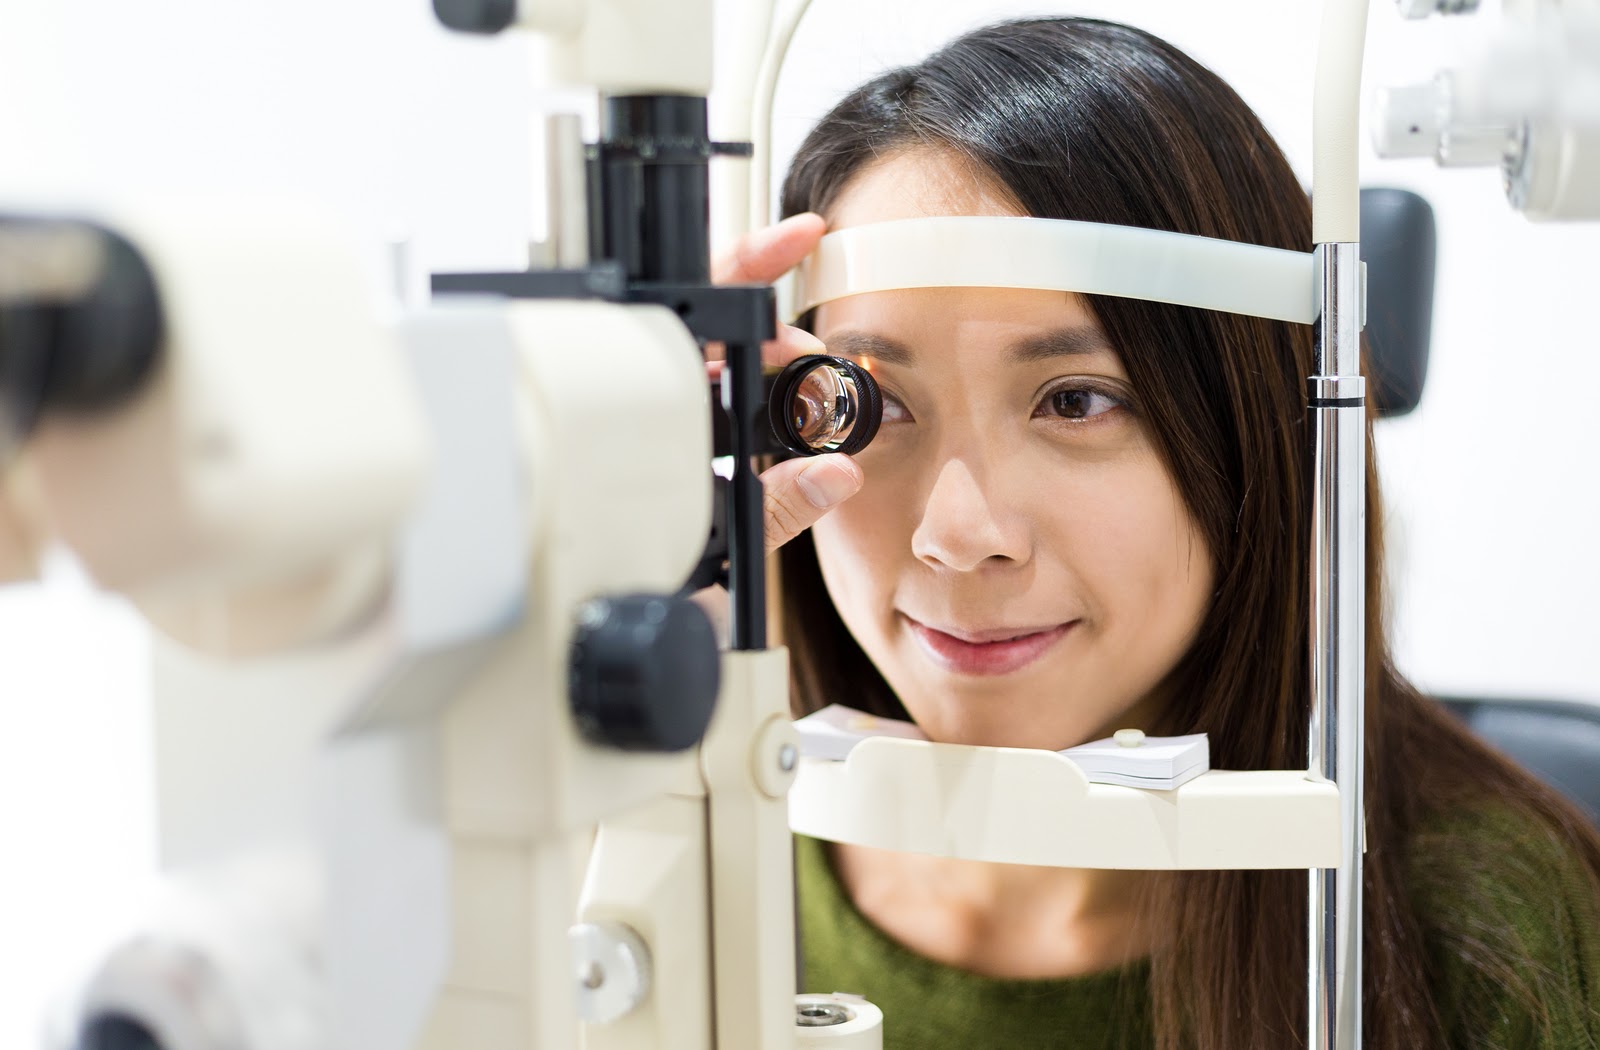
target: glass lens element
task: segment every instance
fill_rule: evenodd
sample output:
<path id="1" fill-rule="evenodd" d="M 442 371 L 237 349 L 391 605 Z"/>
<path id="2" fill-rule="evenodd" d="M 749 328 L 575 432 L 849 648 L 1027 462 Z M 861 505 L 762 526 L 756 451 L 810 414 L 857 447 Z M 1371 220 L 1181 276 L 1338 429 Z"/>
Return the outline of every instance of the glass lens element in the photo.
<path id="1" fill-rule="evenodd" d="M 852 455 L 864 449 L 876 433 L 882 417 L 882 396 L 875 382 L 864 367 L 846 358 L 826 355 L 808 355 L 791 362 L 775 379 L 770 392 L 769 411 L 772 430 L 783 446 L 799 455 L 814 455 L 836 452 Z"/>
<path id="2" fill-rule="evenodd" d="M 849 437 L 859 413 L 860 399 L 853 379 L 830 365 L 821 365 L 808 373 L 797 386 L 790 400 L 789 412 L 793 432 L 807 447 L 820 451 L 836 451 Z"/>

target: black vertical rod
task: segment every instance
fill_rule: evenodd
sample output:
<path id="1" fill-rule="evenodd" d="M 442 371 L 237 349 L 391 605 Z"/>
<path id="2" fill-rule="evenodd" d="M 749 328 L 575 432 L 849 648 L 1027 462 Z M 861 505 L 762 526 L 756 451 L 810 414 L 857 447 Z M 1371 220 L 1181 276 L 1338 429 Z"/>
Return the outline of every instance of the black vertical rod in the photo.
<path id="1" fill-rule="evenodd" d="M 730 647 L 735 650 L 761 650 L 767 647 L 763 486 L 754 469 L 757 420 L 765 418 L 760 345 L 729 344 L 727 348 L 727 364 L 722 385 L 723 405 L 732 423 L 733 472 L 729 492 L 729 586 L 731 610 Z"/>
<path id="2" fill-rule="evenodd" d="M 672 95 L 607 96 L 603 102 L 601 138 L 597 152 L 601 223 L 597 256 L 621 261 L 631 284 L 709 285 L 709 163 L 712 153 L 705 97 Z M 730 647 L 736 650 L 759 650 L 767 648 L 763 487 L 752 463 L 759 450 L 757 425 L 766 425 L 765 390 L 758 336 L 748 343 L 727 342 L 722 401 L 731 423 L 733 468 L 728 503 L 729 588 L 731 611 Z"/>

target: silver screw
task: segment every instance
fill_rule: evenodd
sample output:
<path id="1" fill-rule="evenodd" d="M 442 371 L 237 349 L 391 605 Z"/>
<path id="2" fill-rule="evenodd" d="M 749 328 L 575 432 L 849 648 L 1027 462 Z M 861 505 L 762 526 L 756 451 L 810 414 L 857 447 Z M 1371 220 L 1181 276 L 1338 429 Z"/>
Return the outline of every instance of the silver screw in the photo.
<path id="1" fill-rule="evenodd" d="M 797 1026 L 802 1027 L 828 1027 L 843 1024 L 851 1020 L 854 1014 L 846 1008 L 837 1004 L 812 1002 L 799 1004 L 797 1008 Z"/>
<path id="2" fill-rule="evenodd" d="M 608 609 L 604 602 L 597 600 L 589 600 L 579 607 L 576 618 L 579 625 L 588 629 L 594 629 L 605 623 L 608 618 Z"/>
<path id="3" fill-rule="evenodd" d="M 785 773 L 793 771 L 797 763 L 798 754 L 794 745 L 786 743 L 781 747 L 778 758 L 779 769 Z"/>
<path id="4" fill-rule="evenodd" d="M 590 961 L 580 976 L 582 986 L 591 991 L 599 989 L 605 982 L 605 971 L 598 961 Z"/>

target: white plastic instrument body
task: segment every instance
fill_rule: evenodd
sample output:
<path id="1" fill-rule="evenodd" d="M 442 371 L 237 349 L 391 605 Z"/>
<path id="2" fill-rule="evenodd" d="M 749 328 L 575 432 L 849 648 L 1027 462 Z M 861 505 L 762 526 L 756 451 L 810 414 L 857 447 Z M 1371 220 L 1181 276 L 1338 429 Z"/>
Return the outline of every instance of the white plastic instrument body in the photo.
<path id="1" fill-rule="evenodd" d="M 32 472 L 25 460 L 14 462 L 0 475 L 0 585 L 38 579 L 40 572 L 40 563 L 45 542 L 45 527 Z"/>
<path id="2" fill-rule="evenodd" d="M 1509 204 L 1535 221 L 1600 220 L 1600 5 L 1590 0 L 1508 0 L 1477 46 L 1457 63 L 1424 82 L 1379 91 L 1372 133 L 1380 157 L 1433 157 L 1442 167 L 1481 166 L 1500 168 Z M 1469 13 L 1478 5 L 1425 2 L 1404 11 L 1411 17 L 1426 16 L 1443 7 L 1448 14 Z"/>
<path id="3" fill-rule="evenodd" d="M 584 838 L 596 824 L 678 791 L 694 795 L 700 782 L 694 754 L 649 755 L 596 747 L 581 737 L 568 708 L 568 657 L 580 606 L 597 595 L 674 592 L 699 558 L 710 523 L 709 398 L 698 350 L 670 310 L 572 302 L 481 304 L 478 310 L 501 315 L 517 362 L 524 489 L 530 505 L 525 608 L 457 694 L 441 698 L 442 800 L 453 855 L 454 952 L 444 989 L 418 1047 L 475 1046 L 490 1050 L 552 1050 L 577 1045 L 579 1030 L 568 944 Z"/>
<path id="4" fill-rule="evenodd" d="M 93 415 L 46 415 L 29 442 L 9 491 L 36 543 L 63 542 L 101 586 L 128 595 L 159 629 L 208 657 L 254 657 L 331 644 L 373 617 L 388 593 L 400 523 L 423 499 L 436 454 L 426 413 L 399 343 L 370 307 L 355 249 L 336 224 L 303 202 L 189 199 L 91 210 L 97 222 L 135 245 L 154 275 L 165 330 L 156 372 L 127 403 Z M 55 1025 L 58 1045 L 77 1046 L 86 1028 L 116 1014 L 136 1019 L 173 1050 L 238 1044 L 321 1050 L 332 1027 L 329 984 L 348 958 L 331 930 L 372 910 L 337 910 L 338 864 L 391 861 L 412 817 L 403 790 L 375 798 L 364 789 L 392 782 L 410 742 L 400 740 L 382 756 L 360 747 L 341 752 L 329 740 L 358 680 L 336 659 L 297 679 L 262 675 L 258 691 L 202 689 L 193 708 L 157 687 L 155 742 L 161 860 L 173 891 L 101 959 Z M 366 970 L 380 997 L 406 987 L 432 993 L 446 915 L 417 914 L 415 953 L 401 965 Z M 366 848 L 354 854 L 322 836 L 353 816 Z M 344 812 L 317 814 L 310 801 L 335 782 Z M 427 882 L 426 866 L 408 869 L 400 883 Z M 373 1027 L 379 1044 L 404 1006 Z"/>
<path id="5" fill-rule="evenodd" d="M 378 538 L 392 552 L 380 618 L 354 643 L 253 666 L 221 668 L 166 649 L 157 678 L 158 817 L 164 866 L 180 888 L 170 904 L 112 945 L 58 1029 L 59 1046 L 75 1046 L 83 1026 L 116 1012 L 137 1018 L 170 1050 L 248 1046 L 284 1050 L 394 1050 L 471 1045 L 488 1050 L 567 1050 L 580 1040 L 568 939 L 587 833 L 595 824 L 676 792 L 704 801 L 707 780 L 694 753 L 655 757 L 595 747 L 580 736 L 567 706 L 568 655 L 580 605 L 598 595 L 675 591 L 703 551 L 711 514 L 709 395 L 697 346 L 668 309 L 595 303 L 481 301 L 441 306 L 402 322 L 400 371 L 421 381 L 441 472 L 408 521 Z M 687 848 L 705 856 L 706 818 L 689 826 Z M 792 987 L 784 987 L 784 1021 L 793 1028 Z M 706 965 L 709 922 L 694 929 Z"/>
<path id="6" fill-rule="evenodd" d="M 649 0 L 514 0 L 514 25 L 534 33 L 542 45 L 539 67 L 552 82 L 600 90 L 612 94 L 660 94 L 708 95 L 712 85 L 712 0 L 680 0 L 669 5 Z"/>
<path id="7" fill-rule="evenodd" d="M 582 1025 L 583 1045 L 593 1050 L 708 1049 L 787 1050 L 796 1043 L 792 851 L 784 798 L 798 763 L 797 738 L 788 718 L 787 655 L 781 648 L 724 653 L 722 690 L 710 731 L 695 754 L 666 760 L 654 791 L 626 798 L 613 777 L 622 767 L 573 783 L 572 770 L 548 772 L 566 781 L 525 785 L 563 799 L 599 826 L 579 907 L 580 930 L 588 948 L 621 965 L 622 992 L 614 996 L 602 976 L 586 964 L 580 995 L 611 1020 Z M 711 93 L 711 2 L 665 5 L 652 0 L 570 0 L 557 6 L 522 0 L 518 24 L 543 33 L 552 77 L 611 95 Z M 759 69 L 751 54 L 736 48 L 719 54 L 714 108 L 723 133 L 742 140 L 750 131 L 749 84 Z M 573 528 L 548 550 L 570 557 L 585 519 L 659 523 L 682 508 L 664 505 L 649 513 L 627 514 L 620 499 L 603 505 L 574 503 Z M 810 1029 L 808 1041 L 872 1048 L 881 1041 L 881 1014 L 876 1021 Z M 746 46 L 764 47 L 773 3 L 759 0 L 740 12 L 736 34 Z M 458 738 L 459 766 L 508 746 L 492 722 Z M 716 212 L 721 243 L 743 232 L 742 195 L 734 192 Z M 452 1046 L 482 1029 L 468 1025 L 430 1033 L 429 1046 Z M 597 556 L 626 542 L 625 538 L 585 535 Z M 704 484 L 710 483 L 708 450 L 697 463 Z M 616 372 L 590 362 L 590 378 Z M 635 755 L 621 759 L 648 768 L 654 760 Z M 612 402 L 612 421 L 632 418 Z M 568 1045 L 535 1040 L 536 1050 Z M 493 797 L 504 799 L 505 785 L 495 783 Z M 702 432 L 709 411 L 702 405 L 698 419 Z M 646 971 L 627 960 L 652 959 Z M 464 1009 L 475 997 L 457 997 Z"/>
<path id="8" fill-rule="evenodd" d="M 1333 784 L 1310 781 L 1302 771 L 1208 772 L 1170 792 L 1091 783 L 1075 763 L 1055 752 L 875 738 L 858 743 L 843 761 L 806 758 L 789 797 L 791 827 L 799 834 L 879 848 L 991 862 L 1107 869 L 1255 869 L 1337 867 L 1340 843 L 1339 796 Z"/>
<path id="9" fill-rule="evenodd" d="M 161 291 L 166 332 L 157 374 L 132 404 L 90 418 L 46 417 L 25 450 L 42 531 L 70 547 L 99 585 L 128 595 L 172 636 L 219 655 L 245 655 L 310 644 L 334 635 L 374 607 L 384 587 L 385 536 L 417 500 L 431 466 L 426 423 L 404 362 L 367 302 L 367 287 L 352 247 L 337 224 L 305 204 L 254 200 L 185 200 L 136 208 L 108 208 L 100 219 L 138 244 Z"/>

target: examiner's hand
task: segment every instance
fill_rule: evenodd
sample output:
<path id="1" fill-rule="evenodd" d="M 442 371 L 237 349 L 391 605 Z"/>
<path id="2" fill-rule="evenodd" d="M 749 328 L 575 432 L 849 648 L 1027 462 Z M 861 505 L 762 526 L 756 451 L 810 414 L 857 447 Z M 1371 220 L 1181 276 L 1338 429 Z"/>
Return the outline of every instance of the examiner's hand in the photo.
<path id="1" fill-rule="evenodd" d="M 860 489 L 863 481 L 860 467 L 844 454 L 834 454 L 785 460 L 761 474 L 765 495 L 765 535 L 768 554 L 782 546 Z M 713 265 L 713 281 L 728 284 L 771 283 L 795 265 L 816 247 L 826 229 L 822 217 L 810 213 L 794 216 L 774 226 L 747 235 Z M 781 367 L 801 356 L 826 352 L 824 344 L 813 335 L 793 326 L 780 325 L 777 339 L 762 346 L 763 364 Z M 713 376 L 721 369 L 721 361 L 710 361 L 707 368 Z"/>

